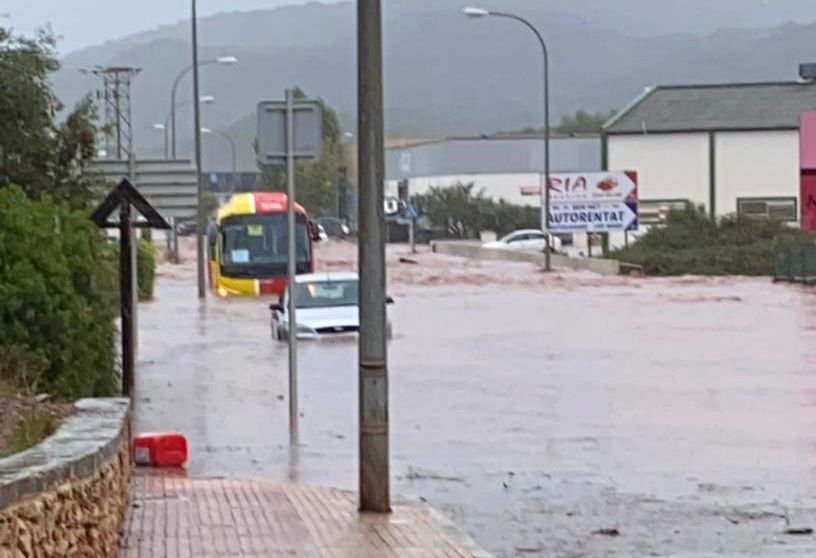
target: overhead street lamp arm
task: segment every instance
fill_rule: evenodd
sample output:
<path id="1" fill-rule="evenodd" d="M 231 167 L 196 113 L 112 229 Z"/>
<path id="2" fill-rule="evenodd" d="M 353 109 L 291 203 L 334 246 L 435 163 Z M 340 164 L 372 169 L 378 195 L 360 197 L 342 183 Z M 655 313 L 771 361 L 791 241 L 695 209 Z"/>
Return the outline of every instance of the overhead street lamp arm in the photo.
<path id="1" fill-rule="evenodd" d="M 550 152 L 549 67 L 549 54 L 546 42 L 541 34 L 533 24 L 524 18 L 512 13 L 495 11 L 472 7 L 466 7 L 463 11 L 470 18 L 480 18 L 490 16 L 507 18 L 520 22 L 532 31 L 539 41 L 543 54 L 543 94 L 544 116 L 544 176 L 540 191 L 542 211 L 542 228 L 546 234 L 547 240 L 547 245 L 545 257 L 545 267 L 547 271 L 551 270 L 550 207 Z"/>
<path id="2" fill-rule="evenodd" d="M 175 116 L 176 102 L 176 95 L 178 87 L 182 79 L 193 70 L 193 64 L 182 70 L 177 76 L 174 81 L 171 92 L 170 118 L 171 124 L 171 146 L 172 158 L 176 159 L 176 120 Z M 199 62 L 197 67 L 219 64 L 231 65 L 239 63 L 235 56 L 223 56 L 217 58 Z"/>

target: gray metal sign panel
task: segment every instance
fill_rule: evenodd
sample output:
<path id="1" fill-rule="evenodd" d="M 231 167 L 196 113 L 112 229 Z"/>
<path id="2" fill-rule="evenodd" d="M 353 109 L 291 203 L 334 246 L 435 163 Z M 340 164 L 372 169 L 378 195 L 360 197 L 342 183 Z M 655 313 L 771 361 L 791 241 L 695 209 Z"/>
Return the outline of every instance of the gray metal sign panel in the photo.
<path id="1" fill-rule="evenodd" d="M 133 184 L 141 195 L 166 219 L 176 218 L 181 219 L 195 216 L 197 209 L 197 195 L 198 181 L 195 166 L 188 160 L 136 160 Z M 90 172 L 99 176 L 106 182 L 116 183 L 129 176 L 129 162 L 125 160 L 102 159 L 94 161 Z"/>
<path id="2" fill-rule="evenodd" d="M 259 103 L 257 114 L 257 154 L 259 165 L 281 165 L 286 163 L 286 101 L 268 101 Z M 315 101 L 304 100 L 294 102 L 294 142 L 295 158 L 302 160 L 319 160 L 322 148 L 322 117 L 319 103 Z"/>

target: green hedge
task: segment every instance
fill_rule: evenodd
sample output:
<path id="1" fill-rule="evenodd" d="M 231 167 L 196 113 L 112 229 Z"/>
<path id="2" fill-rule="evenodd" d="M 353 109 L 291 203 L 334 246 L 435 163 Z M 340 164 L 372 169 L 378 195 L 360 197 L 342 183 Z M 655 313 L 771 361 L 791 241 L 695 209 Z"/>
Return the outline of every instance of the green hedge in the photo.
<path id="1" fill-rule="evenodd" d="M 11 375 L 20 374 L 20 363 L 25 364 L 26 387 L 69 397 L 102 396 L 115 394 L 118 385 L 115 346 L 116 297 L 117 293 L 114 252 L 102 233 L 93 225 L 85 213 L 71 211 L 49 199 L 31 200 L 17 187 L 0 188 L 0 343 L 0 369 Z M 19 386 L 20 377 L 0 379 L 14 382 Z"/>
<path id="2" fill-rule="evenodd" d="M 752 219 L 731 215 L 718 220 L 709 217 L 702 208 L 690 208 L 673 211 L 668 214 L 665 226 L 653 227 L 628 248 L 612 252 L 609 256 L 622 262 L 643 266 L 645 274 L 672 276 L 687 274 L 702 275 L 738 275 L 761 276 L 773 274 L 772 255 L 776 246 L 799 239 L 811 239 L 808 235 L 776 221 Z"/>
<path id="3" fill-rule="evenodd" d="M 142 239 L 138 243 L 137 262 L 138 296 L 140 301 L 145 301 L 152 300 L 154 291 L 154 285 L 156 269 L 156 251 L 154 246 L 150 240 Z"/>

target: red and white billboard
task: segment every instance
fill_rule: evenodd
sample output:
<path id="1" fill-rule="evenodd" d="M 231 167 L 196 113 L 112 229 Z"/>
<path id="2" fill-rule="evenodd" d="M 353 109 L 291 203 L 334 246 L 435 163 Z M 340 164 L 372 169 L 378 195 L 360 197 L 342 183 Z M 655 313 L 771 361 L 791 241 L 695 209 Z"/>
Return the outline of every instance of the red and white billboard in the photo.
<path id="1" fill-rule="evenodd" d="M 550 213 L 549 217 L 550 229 L 557 232 L 594 232 L 629 231 L 638 229 L 638 202 L 637 173 L 632 171 L 551 174 L 549 183 L 550 199 Z M 540 187 L 521 187 L 521 195 L 540 195 Z"/>

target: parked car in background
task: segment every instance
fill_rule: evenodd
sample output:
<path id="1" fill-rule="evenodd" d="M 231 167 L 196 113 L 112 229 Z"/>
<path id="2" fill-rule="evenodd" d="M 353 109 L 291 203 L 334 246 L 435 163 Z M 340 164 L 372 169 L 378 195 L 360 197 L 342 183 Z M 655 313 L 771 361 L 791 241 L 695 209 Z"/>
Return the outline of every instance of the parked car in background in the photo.
<path id="1" fill-rule="evenodd" d="M 325 241 L 329 239 L 329 236 L 326 231 L 322 224 L 316 223 L 315 225 L 319 241 Z"/>
<path id="2" fill-rule="evenodd" d="M 484 243 L 482 248 L 497 249 L 522 250 L 543 252 L 547 246 L 547 240 L 548 234 L 540 230 L 532 229 L 516 230 L 496 241 Z M 551 251 L 560 251 L 562 247 L 562 241 L 556 236 L 549 234 Z"/>
<path id="3" fill-rule="evenodd" d="M 359 330 L 359 280 L 356 272 L 323 272 L 296 276 L 294 292 L 296 312 L 297 338 L 317 340 L 324 338 L 356 335 Z M 270 305 L 272 337 L 279 341 L 287 340 L 290 333 L 288 308 L 290 289 L 286 288 L 279 302 Z M 392 337 L 390 320 L 387 324 L 387 338 Z M 389 296 L 387 303 L 393 303 Z"/>
<path id="4" fill-rule="evenodd" d="M 315 222 L 319 225 L 322 226 L 328 236 L 332 238 L 345 238 L 351 235 L 351 228 L 341 219 L 336 217 L 326 216 L 316 218 Z"/>
<path id="5" fill-rule="evenodd" d="M 194 220 L 183 221 L 176 224 L 176 234 L 179 236 L 190 236 L 195 234 L 197 229 L 197 225 L 196 220 L 192 219 Z"/>

